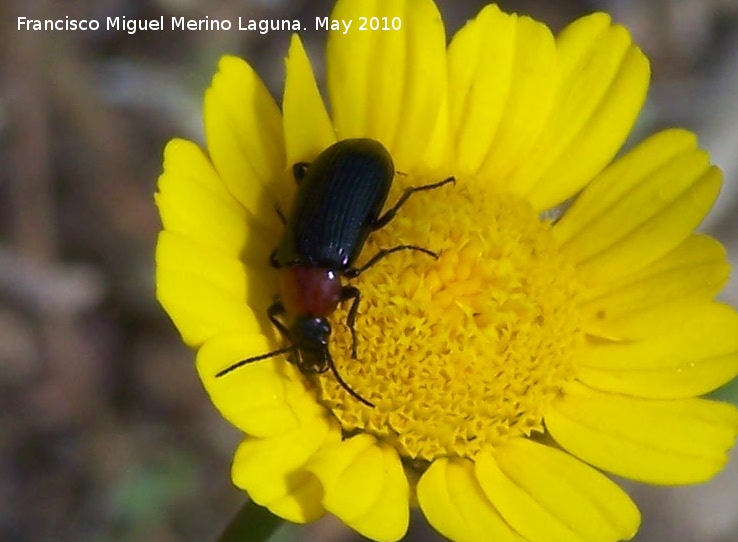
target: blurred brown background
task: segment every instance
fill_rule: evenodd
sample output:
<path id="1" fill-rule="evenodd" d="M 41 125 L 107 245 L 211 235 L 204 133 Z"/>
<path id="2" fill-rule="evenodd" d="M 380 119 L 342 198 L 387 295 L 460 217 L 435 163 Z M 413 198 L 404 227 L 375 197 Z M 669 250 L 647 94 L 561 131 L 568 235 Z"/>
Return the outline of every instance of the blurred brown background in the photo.
<path id="1" fill-rule="evenodd" d="M 152 198 L 160 168 L 162 146 L 174 135 L 202 141 L 201 100 L 221 53 L 238 53 L 253 64 L 276 95 L 280 97 L 288 33 L 148 31 L 131 35 L 118 31 L 34 32 L 17 30 L 17 17 L 99 19 L 121 14 L 130 19 L 182 16 L 190 18 L 289 18 L 307 22 L 330 13 L 332 1 L 235 0 L 1 0 L 0 5 L 0 383 L 0 541 L 212 541 L 245 498 L 229 482 L 230 459 L 239 436 L 211 407 L 193 371 L 193 358 L 154 299 L 153 252 L 159 224 Z M 668 125 L 682 125 L 696 131 L 726 175 L 723 195 L 703 228 L 726 243 L 734 267 L 738 260 L 738 0 L 606 0 L 510 1 L 500 3 L 508 10 L 531 14 L 559 30 L 566 22 L 593 10 L 607 10 L 628 27 L 652 60 L 654 76 L 649 101 L 636 132 L 637 137 Z M 738 457 L 728 469 L 710 484 L 689 488 L 653 488 L 628 484 L 645 515 L 639 541 L 728 542 L 738 538 Z M 308 527 L 289 527 L 279 532 L 280 540 L 354 540 L 358 537 L 330 518 Z M 480 1 L 438 0 L 450 35 L 484 4 Z M 303 34 L 316 69 L 322 73 L 323 32 Z M 439 540 L 420 518 L 416 518 L 408 540 Z M 735 277 L 723 299 L 738 306 L 738 288 Z"/>

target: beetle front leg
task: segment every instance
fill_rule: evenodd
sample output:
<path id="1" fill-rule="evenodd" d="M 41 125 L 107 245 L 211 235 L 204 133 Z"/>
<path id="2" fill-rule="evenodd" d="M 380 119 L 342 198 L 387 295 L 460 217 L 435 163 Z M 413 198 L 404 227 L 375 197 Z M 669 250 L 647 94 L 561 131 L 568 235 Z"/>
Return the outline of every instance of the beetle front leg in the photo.
<path id="1" fill-rule="evenodd" d="M 281 301 L 277 300 L 267 309 L 267 314 L 270 321 L 287 340 L 291 341 L 289 331 L 285 325 L 281 321 L 277 319 L 277 316 L 285 314 L 285 310 L 284 306 Z"/>
<path id="2" fill-rule="evenodd" d="M 282 267 L 280 263 L 278 261 L 276 255 L 277 255 L 277 251 L 276 249 L 271 252 L 269 262 L 270 260 L 270 266 L 276 269 L 280 269 Z"/>
<path id="3" fill-rule="evenodd" d="M 355 323 L 360 297 L 360 292 L 358 288 L 351 286 L 344 286 L 341 291 L 341 302 L 353 299 L 353 301 L 349 310 L 347 318 L 347 324 L 351 333 L 352 339 L 352 358 L 357 359 L 357 339 L 355 329 Z"/>
<path id="4" fill-rule="evenodd" d="M 400 208 L 406 203 L 410 196 L 417 192 L 435 189 L 443 186 L 449 183 L 455 183 L 455 177 L 450 177 L 438 182 L 417 187 L 411 187 L 406 189 L 395 205 L 376 220 L 372 226 L 373 231 L 374 230 L 380 229 L 393 219 Z"/>

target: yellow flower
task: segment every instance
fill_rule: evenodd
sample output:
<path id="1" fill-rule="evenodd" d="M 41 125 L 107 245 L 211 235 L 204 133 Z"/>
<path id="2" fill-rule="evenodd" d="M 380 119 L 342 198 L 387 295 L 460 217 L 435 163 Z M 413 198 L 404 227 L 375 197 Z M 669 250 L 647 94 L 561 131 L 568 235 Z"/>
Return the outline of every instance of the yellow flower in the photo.
<path id="1" fill-rule="evenodd" d="M 329 512 L 369 539 L 397 540 L 406 533 L 410 506 L 418 506 L 438 532 L 454 540 L 611 541 L 633 537 L 641 520 L 635 504 L 599 470 L 657 485 L 703 482 L 721 469 L 738 432 L 738 410 L 727 404 L 698 398 L 738 375 L 738 313 L 714 300 L 730 271 L 721 244 L 693 231 L 716 199 L 722 178 L 692 134 L 676 128 L 659 132 L 614 160 L 646 97 L 650 65 L 625 29 L 599 13 L 577 20 L 555 38 L 544 24 L 487 6 L 446 44 L 443 22 L 432 0 L 339 1 L 331 18 L 354 21 L 349 33 L 331 32 L 327 48 L 328 115 L 299 36 L 291 39 L 281 111 L 253 70 L 240 59 L 224 56 L 205 98 L 206 153 L 193 143 L 177 139 L 167 145 L 157 199 L 163 223 L 156 254 L 158 296 L 188 345 L 197 349 L 197 367 L 205 388 L 224 417 L 246 434 L 234 457 L 232 479 L 256 502 L 292 522 L 309 522 Z M 279 289 L 268 256 L 281 237 L 282 225 L 274 206 L 288 213 L 296 190 L 290 166 L 312 160 L 334 141 L 358 137 L 377 139 L 390 151 L 397 169 L 389 204 L 406 188 L 456 176 L 457 184 L 413 195 L 390 224 L 370 235 L 359 264 L 383 248 L 410 243 L 438 252 L 438 260 L 413 250 L 392 254 L 351 282 L 362 292 L 357 320 L 358 358 L 353 360 L 345 305 L 333 314 L 330 348 L 338 372 L 373 408 L 351 396 L 330 372 L 307 378 L 280 356 L 248 364 L 218 379 L 216 374 L 234 363 L 284 346 L 265 313 Z M 402 25 L 400 30 L 359 31 L 362 18 L 375 17 Z M 573 198 L 558 222 L 545 218 Z"/>

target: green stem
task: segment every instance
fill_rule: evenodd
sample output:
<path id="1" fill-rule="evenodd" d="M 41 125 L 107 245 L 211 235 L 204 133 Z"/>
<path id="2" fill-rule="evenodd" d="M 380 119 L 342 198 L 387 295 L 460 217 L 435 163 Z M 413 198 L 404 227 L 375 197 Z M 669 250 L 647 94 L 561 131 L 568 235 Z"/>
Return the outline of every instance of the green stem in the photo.
<path id="1" fill-rule="evenodd" d="M 265 542 L 269 540 L 276 531 L 284 522 L 284 520 L 272 514 L 266 509 L 256 504 L 252 501 L 248 501 L 244 505 L 237 513 L 217 540 L 217 542 Z"/>

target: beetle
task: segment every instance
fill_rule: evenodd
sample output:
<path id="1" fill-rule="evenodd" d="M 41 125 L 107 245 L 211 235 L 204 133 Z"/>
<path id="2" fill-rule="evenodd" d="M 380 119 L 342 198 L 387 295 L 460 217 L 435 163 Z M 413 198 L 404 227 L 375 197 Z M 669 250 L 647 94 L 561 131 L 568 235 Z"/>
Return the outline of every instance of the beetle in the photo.
<path id="1" fill-rule="evenodd" d="M 355 398 L 370 407 L 374 406 L 350 387 L 337 371 L 329 350 L 331 327 L 327 318 L 341 302 L 352 301 L 346 321 L 352 336 L 352 358 L 357 359 L 355 323 L 360 297 L 359 288 L 342 284 L 341 277 L 353 279 L 391 253 L 406 250 L 420 251 L 437 259 L 435 252 L 419 246 L 403 244 L 379 251 L 360 267 L 354 266 L 370 233 L 387 225 L 414 192 L 434 189 L 456 181 L 453 176 L 432 184 L 407 188 L 392 208 L 380 214 L 387 200 L 395 173 L 393 159 L 381 143 L 371 138 L 341 140 L 321 152 L 311 164 L 301 162 L 293 165 L 293 174 L 298 186 L 292 210 L 286 218 L 277 210 L 285 225 L 280 242 L 269 258 L 271 266 L 278 270 L 279 294 L 275 301 L 267 310 L 268 319 L 292 345 L 237 362 L 216 374 L 218 378 L 244 365 L 285 353 L 295 353 L 295 358 L 291 360 L 305 376 L 330 370 L 340 385 Z M 281 318 L 286 315 L 286 324 Z"/>

